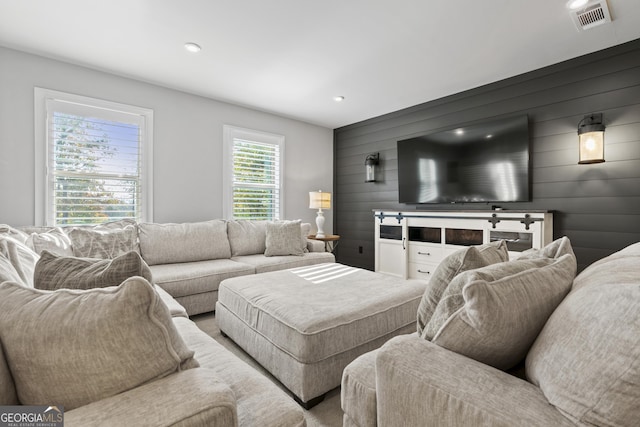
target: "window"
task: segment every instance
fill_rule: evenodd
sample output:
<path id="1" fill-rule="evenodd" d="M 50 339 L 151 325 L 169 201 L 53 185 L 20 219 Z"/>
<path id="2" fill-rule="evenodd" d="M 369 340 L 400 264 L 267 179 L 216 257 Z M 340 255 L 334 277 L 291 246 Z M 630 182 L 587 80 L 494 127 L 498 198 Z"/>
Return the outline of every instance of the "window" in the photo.
<path id="1" fill-rule="evenodd" d="M 224 126 L 224 165 L 225 209 L 227 218 L 261 220 L 274 220 L 282 217 L 283 195 L 282 175 L 284 152 L 284 136 L 277 135 L 229 126 Z"/>
<path id="2" fill-rule="evenodd" d="M 35 93 L 36 145 L 36 223 L 59 226 L 102 223 L 108 221 L 130 218 L 139 221 L 151 221 L 151 167 L 152 125 L 153 115 L 151 110 L 53 91 L 36 88 Z"/>

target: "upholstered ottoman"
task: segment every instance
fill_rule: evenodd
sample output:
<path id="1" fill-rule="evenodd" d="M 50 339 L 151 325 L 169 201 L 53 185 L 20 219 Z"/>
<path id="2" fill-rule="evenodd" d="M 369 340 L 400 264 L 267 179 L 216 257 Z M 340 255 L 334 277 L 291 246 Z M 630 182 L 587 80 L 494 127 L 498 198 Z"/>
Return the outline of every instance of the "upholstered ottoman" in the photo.
<path id="1" fill-rule="evenodd" d="M 379 347 L 391 337 L 415 331 L 417 309 L 427 282 L 420 280 L 405 280 L 357 268 L 331 263 L 235 278 L 224 280 L 219 286 L 219 299 L 216 305 L 216 319 L 221 330 L 285 385 L 303 406 L 310 407 L 322 400 L 326 392 L 340 385 L 343 369 L 358 356 Z"/>

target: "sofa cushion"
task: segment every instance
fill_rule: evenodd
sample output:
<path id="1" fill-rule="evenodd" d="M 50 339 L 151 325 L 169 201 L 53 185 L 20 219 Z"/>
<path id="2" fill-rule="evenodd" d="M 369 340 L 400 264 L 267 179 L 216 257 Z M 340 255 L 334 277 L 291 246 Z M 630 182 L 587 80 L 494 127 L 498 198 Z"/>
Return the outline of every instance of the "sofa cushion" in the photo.
<path id="1" fill-rule="evenodd" d="M 74 227 L 67 231 L 72 243 L 73 253 L 76 257 L 111 259 L 131 251 L 138 250 L 137 241 L 137 225 L 129 224 L 121 228 L 111 225 L 104 225 L 93 227 Z"/>
<path id="2" fill-rule="evenodd" d="M 17 240 L 7 236 L 0 236 L 0 282 L 5 281 L 15 281 L 24 285 L 33 287 L 33 278 L 35 266 L 38 259 L 38 255 L 23 243 Z"/>
<path id="3" fill-rule="evenodd" d="M 576 272 L 576 260 L 567 237 L 550 244 L 555 248 L 556 258 L 535 257 L 495 264 L 462 273 L 453 280 L 445 291 L 427 328 L 432 329 L 432 323 L 443 321 L 440 327 L 434 326 L 433 343 L 500 369 L 508 369 L 522 361 L 548 318 L 569 291 Z"/>
<path id="4" fill-rule="evenodd" d="M 266 247 L 266 227 L 267 221 L 239 220 L 231 220 L 227 222 L 227 229 L 228 237 L 231 249 L 231 256 L 237 256 L 259 254 L 264 254 Z"/>
<path id="5" fill-rule="evenodd" d="M 636 244 L 595 263 L 583 270 L 575 279 L 573 289 L 551 316 L 527 356 L 526 369 L 529 379 L 540 387 L 549 402 L 580 425 L 600 425 L 623 426 L 637 425 L 640 415 L 640 323 L 638 305 L 640 298 L 640 244 Z"/>
<path id="6" fill-rule="evenodd" d="M 266 248 L 264 254 L 265 256 L 296 255 L 300 256 L 304 254 L 304 247 L 301 238 L 301 220 L 293 221 L 278 221 L 268 222 L 266 226 Z"/>
<path id="7" fill-rule="evenodd" d="M 0 341 L 0 406 L 13 405 L 18 405 L 18 401 L 14 383 L 6 361 L 2 347 L 2 343 Z"/>
<path id="8" fill-rule="evenodd" d="M 97 400 L 117 394 L 183 369 L 199 366 L 175 328 L 168 310 L 150 284 L 141 277 L 127 279 L 121 286 L 83 291 L 65 289 L 54 291 L 43 291 L 8 282 L 0 284 L 0 337 L 21 404 L 32 405 L 54 402 L 70 410 Z"/>
<path id="9" fill-rule="evenodd" d="M 173 223 L 160 224 L 152 223 L 139 223 L 139 231 L 140 247 L 142 256 L 149 266 L 160 264 L 179 263 L 231 258 L 231 250 L 227 234 L 227 226 L 224 220 L 213 220 L 209 221 L 177 224 Z"/>
<path id="10" fill-rule="evenodd" d="M 63 288 L 74 289 L 84 289 L 101 288 L 111 286 L 117 286 L 130 277 L 137 276 L 144 277 L 147 281 L 152 282 L 152 276 L 149 268 L 137 252 L 131 251 L 112 259 L 100 259 L 69 257 L 63 257 L 57 256 L 45 250 L 42 254 L 35 267 L 34 278 L 34 286 L 39 289 L 48 290 L 54 290 Z"/>
<path id="11" fill-rule="evenodd" d="M 465 271 L 508 260 L 508 254 L 506 242 L 502 241 L 498 241 L 483 245 L 469 247 L 458 251 L 446 257 L 438 266 L 435 270 L 424 293 L 417 312 L 417 328 L 418 334 L 422 334 L 425 328 L 432 316 L 441 298 L 443 293 L 453 278 Z"/>
<path id="12" fill-rule="evenodd" d="M 312 252 L 306 253 L 302 256 L 278 256 L 268 257 L 262 254 L 233 257 L 232 260 L 253 266 L 256 274 L 293 268 L 301 267 L 323 263 L 335 263 L 335 256 L 327 252 Z"/>
<path id="13" fill-rule="evenodd" d="M 180 297 L 213 291 L 217 291 L 219 285 L 222 280 L 228 278 L 251 274 L 255 274 L 255 268 L 250 265 L 228 259 L 218 259 L 205 261 L 182 263 L 154 265 L 150 267 L 155 283 L 174 297 Z M 212 306 L 210 310 L 215 310 Z"/>
<path id="14" fill-rule="evenodd" d="M 40 254 L 45 250 L 60 256 L 74 256 L 72 245 L 70 238 L 59 226 L 51 230 L 39 233 L 34 232 L 30 234 L 25 243 L 28 246 L 38 254 Z"/>

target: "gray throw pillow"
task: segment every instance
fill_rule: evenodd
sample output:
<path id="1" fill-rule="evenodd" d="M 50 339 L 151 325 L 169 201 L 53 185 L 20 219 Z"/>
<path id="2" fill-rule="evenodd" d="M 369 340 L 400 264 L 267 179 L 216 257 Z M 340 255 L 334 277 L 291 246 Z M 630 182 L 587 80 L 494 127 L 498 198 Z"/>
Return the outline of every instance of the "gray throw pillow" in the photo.
<path id="1" fill-rule="evenodd" d="M 7 280 L 15 281 L 24 285 L 32 287 L 33 285 L 34 268 L 38 259 L 38 255 L 24 243 L 10 237 L 4 235 L 0 235 L 0 282 Z"/>
<path id="2" fill-rule="evenodd" d="M 98 226 L 90 228 L 78 227 L 70 229 L 68 233 L 72 243 L 73 254 L 77 257 L 110 259 L 119 256 L 128 252 L 138 250 L 137 238 L 138 238 L 137 226 L 129 224 L 121 228 L 115 228 L 112 226 Z"/>
<path id="3" fill-rule="evenodd" d="M 34 232 L 26 239 L 26 244 L 38 254 L 40 254 L 45 250 L 60 256 L 74 256 L 74 254 L 70 238 L 60 227 L 56 227 L 51 230 L 39 233 Z"/>
<path id="4" fill-rule="evenodd" d="M 304 255 L 304 249 L 301 238 L 301 220 L 293 221 L 276 221 L 267 223 L 266 230 L 266 248 L 264 254 L 266 256 L 274 256 L 295 255 L 300 256 Z"/>
<path id="5" fill-rule="evenodd" d="M 445 290 L 448 286 L 452 279 L 462 272 L 509 260 L 506 242 L 501 240 L 487 244 L 465 248 L 458 251 L 448 256 L 438 265 L 429 281 L 418 308 L 417 317 L 417 330 L 419 335 L 422 335 L 425 327 L 431 318 Z"/>
<path id="6" fill-rule="evenodd" d="M 132 251 L 110 260 L 69 257 L 60 257 L 45 250 L 35 266 L 34 279 L 34 285 L 37 289 L 52 290 L 65 288 L 74 289 L 87 289 L 100 288 L 119 285 L 127 279 L 134 276 L 144 277 L 147 281 L 152 282 L 152 275 L 148 266 L 137 252 Z"/>
<path id="7" fill-rule="evenodd" d="M 34 405 L 54 402 L 69 410 L 115 395 L 179 371 L 199 366 L 193 357 L 194 352 L 189 349 L 175 327 L 168 309 L 150 284 L 140 276 L 126 280 L 121 286 L 87 290 L 69 290 L 45 291 L 26 287 L 10 282 L 0 283 L 0 339 L 21 405 Z"/>
<path id="8" fill-rule="evenodd" d="M 445 292 L 425 330 L 424 337 L 445 348 L 500 369 L 508 369 L 522 361 L 547 320 L 570 290 L 576 273 L 576 260 L 567 237 L 561 242 L 555 242 L 550 245 L 563 250 L 540 250 L 536 256 L 495 264 L 465 272 L 454 278 Z M 543 256 L 546 252 L 554 255 L 550 258 Z"/>
<path id="9" fill-rule="evenodd" d="M 237 256 L 259 254 L 264 254 L 266 247 L 265 243 L 266 239 L 266 229 L 267 221 L 239 220 L 231 220 L 227 222 L 227 230 L 228 238 L 231 250 L 231 256 Z"/>

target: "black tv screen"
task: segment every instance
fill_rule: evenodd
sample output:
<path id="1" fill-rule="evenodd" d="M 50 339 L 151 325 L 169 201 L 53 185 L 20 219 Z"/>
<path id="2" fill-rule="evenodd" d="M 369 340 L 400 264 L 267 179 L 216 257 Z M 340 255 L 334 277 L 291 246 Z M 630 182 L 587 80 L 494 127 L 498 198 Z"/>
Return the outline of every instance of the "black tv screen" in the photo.
<path id="1" fill-rule="evenodd" d="M 504 202 L 529 201 L 529 142 L 528 119 L 527 115 L 493 120 L 467 126 L 462 126 L 433 134 L 397 141 L 398 159 L 399 202 L 412 204 L 431 203 Z"/>

